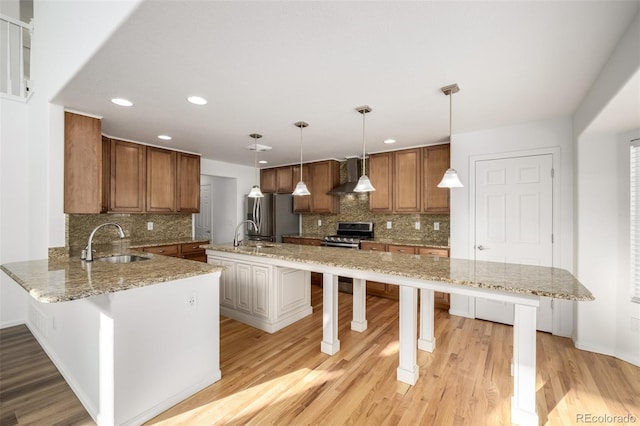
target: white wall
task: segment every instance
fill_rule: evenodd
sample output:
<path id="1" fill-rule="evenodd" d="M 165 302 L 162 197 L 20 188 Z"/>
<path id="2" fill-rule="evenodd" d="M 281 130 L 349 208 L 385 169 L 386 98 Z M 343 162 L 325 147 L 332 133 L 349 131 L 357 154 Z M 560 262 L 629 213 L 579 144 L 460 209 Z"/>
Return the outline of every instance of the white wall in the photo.
<path id="1" fill-rule="evenodd" d="M 573 267 L 573 144 L 572 119 L 568 117 L 559 119 L 548 120 L 480 131 L 453 135 L 451 147 L 451 166 L 457 170 L 465 187 L 451 190 L 451 257 L 470 259 L 474 258 L 474 243 L 472 235 L 474 214 L 469 184 L 469 178 L 473 168 L 473 161 L 476 156 L 511 154 L 535 151 L 555 151 L 554 160 L 556 167 L 555 184 L 559 192 L 558 196 L 554 200 L 555 219 L 558 223 L 554 224 L 555 240 L 554 248 L 556 252 L 554 265 L 571 271 Z M 561 315 L 554 315 L 554 334 L 570 335 L 572 331 L 573 304 L 569 302 L 558 302 L 556 306 L 561 306 Z M 475 318 L 474 300 L 464 296 L 452 295 L 450 313 Z"/>

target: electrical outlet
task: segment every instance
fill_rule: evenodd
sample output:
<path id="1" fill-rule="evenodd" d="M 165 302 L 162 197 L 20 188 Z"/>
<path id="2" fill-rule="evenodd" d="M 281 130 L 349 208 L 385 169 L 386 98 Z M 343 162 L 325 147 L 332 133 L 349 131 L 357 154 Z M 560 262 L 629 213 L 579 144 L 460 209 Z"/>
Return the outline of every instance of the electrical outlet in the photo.
<path id="1" fill-rule="evenodd" d="M 318 227 L 321 227 L 322 225 L 322 220 L 320 219 L 318 219 L 317 224 L 318 222 Z"/>
<path id="2" fill-rule="evenodd" d="M 439 222 L 434 222 L 433 227 L 434 225 L 434 230 L 437 231 L 440 229 L 440 225 Z"/>
<path id="3" fill-rule="evenodd" d="M 147 222 L 147 230 L 152 231 L 153 229 L 154 223 L 152 222 Z"/>
<path id="4" fill-rule="evenodd" d="M 388 229 L 392 229 L 392 221 L 387 221 L 386 224 L 386 228 Z"/>
<path id="5" fill-rule="evenodd" d="M 195 292 L 193 293 L 187 297 L 187 310 L 189 311 L 197 309 L 197 293 Z"/>
<path id="6" fill-rule="evenodd" d="M 415 230 L 420 230 L 421 227 L 421 223 L 419 222 L 415 222 Z"/>

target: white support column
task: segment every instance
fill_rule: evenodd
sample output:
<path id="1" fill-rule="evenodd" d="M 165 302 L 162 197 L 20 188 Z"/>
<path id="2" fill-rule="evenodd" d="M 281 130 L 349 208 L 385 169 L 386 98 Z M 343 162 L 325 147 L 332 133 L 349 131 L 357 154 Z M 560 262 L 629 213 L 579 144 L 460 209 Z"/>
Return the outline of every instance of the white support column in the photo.
<path id="1" fill-rule="evenodd" d="M 353 279 L 353 319 L 351 323 L 351 329 L 358 332 L 362 332 L 366 330 L 368 325 L 366 318 L 366 281 L 363 279 Z"/>
<path id="2" fill-rule="evenodd" d="M 522 426 L 529 425 L 538 425 L 538 416 L 536 410 L 536 306 L 515 304 L 514 311 L 513 340 L 513 358 L 512 365 L 514 385 L 514 393 L 511 404 L 511 422 Z"/>
<path id="3" fill-rule="evenodd" d="M 433 352 L 436 346 L 436 339 L 434 335 L 434 290 L 420 289 L 420 328 L 419 333 L 418 348 L 424 351 Z"/>
<path id="4" fill-rule="evenodd" d="M 397 370 L 397 380 L 412 385 L 416 383 L 419 375 L 419 371 L 417 363 L 417 289 L 412 287 L 400 286 L 400 297 L 399 342 L 399 366 Z"/>
<path id="5" fill-rule="evenodd" d="M 338 276 L 330 273 L 323 273 L 323 339 L 321 343 L 321 351 L 326 354 L 331 355 L 337 353 L 340 349 L 340 342 L 338 339 Z"/>

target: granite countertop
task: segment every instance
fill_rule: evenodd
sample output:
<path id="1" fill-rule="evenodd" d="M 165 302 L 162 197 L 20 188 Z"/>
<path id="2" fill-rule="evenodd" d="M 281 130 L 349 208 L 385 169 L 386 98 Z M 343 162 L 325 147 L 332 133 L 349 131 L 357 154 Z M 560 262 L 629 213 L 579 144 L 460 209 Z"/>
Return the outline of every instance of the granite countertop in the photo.
<path id="1" fill-rule="evenodd" d="M 384 244 L 389 244 L 422 247 L 449 249 L 449 246 L 431 242 L 412 240 L 399 239 L 387 238 L 374 238 L 365 241 L 372 242 Z M 282 236 L 285 237 L 307 239 L 322 239 L 325 235 L 305 234 L 288 234 Z"/>
<path id="2" fill-rule="evenodd" d="M 184 238 L 184 239 L 150 240 L 131 240 L 129 243 L 129 247 L 133 249 L 136 248 L 141 248 L 158 246 L 191 243 L 205 244 L 209 243 L 209 239 L 202 239 Z"/>
<path id="3" fill-rule="evenodd" d="M 556 268 L 448 258 L 425 255 L 415 255 L 364 250 L 346 250 L 342 248 L 269 243 L 259 248 L 255 246 L 243 246 L 235 248 L 230 244 L 212 244 L 201 246 L 209 250 L 258 256 L 297 262 L 373 272 L 432 281 L 436 281 L 521 294 L 528 294 L 570 300 L 594 300 L 593 295 L 570 273 L 563 269 Z"/>
<path id="4" fill-rule="evenodd" d="M 33 297 L 40 302 L 49 303 L 69 301 L 108 293 L 112 293 L 200 275 L 208 274 L 224 270 L 222 267 L 194 261 L 130 250 L 109 249 L 99 248 L 93 258 L 118 254 L 137 254 L 150 259 L 124 264 L 111 264 L 99 261 L 87 262 L 82 261 L 77 257 L 52 257 L 48 259 L 1 264 L 0 269 L 20 285 Z"/>

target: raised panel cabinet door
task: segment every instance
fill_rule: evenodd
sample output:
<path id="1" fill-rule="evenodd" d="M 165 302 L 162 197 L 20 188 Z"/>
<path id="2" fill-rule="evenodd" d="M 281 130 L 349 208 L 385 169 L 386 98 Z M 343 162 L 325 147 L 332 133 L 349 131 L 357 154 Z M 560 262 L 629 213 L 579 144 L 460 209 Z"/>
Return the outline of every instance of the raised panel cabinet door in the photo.
<path id="1" fill-rule="evenodd" d="M 361 250 L 369 250 L 374 251 L 385 252 L 386 250 L 386 245 L 383 243 L 371 242 L 363 241 L 361 244 Z"/>
<path id="2" fill-rule="evenodd" d="M 369 193 L 369 209 L 373 212 L 391 212 L 393 207 L 393 202 L 392 198 L 393 190 L 393 152 L 378 154 L 372 154 L 369 158 L 369 177 L 372 185 L 377 190 Z"/>
<path id="3" fill-rule="evenodd" d="M 236 308 L 235 286 L 235 264 L 231 262 L 211 256 L 209 256 L 207 262 L 210 264 L 223 266 L 226 268 L 221 272 L 220 283 L 220 304 L 228 307 L 234 309 Z"/>
<path id="4" fill-rule="evenodd" d="M 101 120 L 94 118 L 65 112 L 64 133 L 64 213 L 103 213 L 103 160 L 102 140 L 101 131 Z"/>
<path id="5" fill-rule="evenodd" d="M 200 168 L 201 160 L 200 156 L 177 152 L 177 160 L 176 211 L 183 213 L 200 213 Z"/>
<path id="6" fill-rule="evenodd" d="M 411 254 L 415 254 L 416 252 L 416 247 L 410 246 L 401 245 L 389 244 L 387 247 L 387 251 L 390 252 L 396 253 Z"/>
<path id="7" fill-rule="evenodd" d="M 310 164 L 310 175 L 311 175 L 313 191 L 311 191 L 311 211 L 314 213 L 339 213 L 339 200 L 338 196 L 326 194 L 339 184 L 339 162 L 332 160 L 319 162 Z"/>
<path id="8" fill-rule="evenodd" d="M 277 306 L 276 319 L 283 315 L 294 311 L 302 306 L 308 306 L 311 300 L 310 295 L 310 286 L 300 284 L 310 282 L 310 272 L 296 269 L 276 267 L 277 287 Z"/>
<path id="9" fill-rule="evenodd" d="M 276 175 L 277 193 L 292 193 L 295 185 L 293 177 L 292 166 L 287 166 L 285 167 L 280 167 L 276 169 Z"/>
<path id="10" fill-rule="evenodd" d="M 110 147 L 110 185 L 109 212 L 122 212 L 127 213 L 144 211 L 145 195 L 145 146 L 133 143 L 116 140 L 111 140 Z"/>
<path id="11" fill-rule="evenodd" d="M 399 213 L 414 212 L 420 212 L 422 207 L 421 202 L 421 180 L 422 152 L 420 148 L 394 152 L 394 177 L 393 181 L 394 211 Z"/>
<path id="12" fill-rule="evenodd" d="M 176 211 L 176 152 L 158 148 L 150 147 L 146 147 L 146 166 L 147 174 L 146 197 L 146 211 L 157 213 L 172 213 Z"/>
<path id="13" fill-rule="evenodd" d="M 258 266 L 254 265 L 252 268 L 252 292 L 253 294 L 252 313 L 256 316 L 262 317 L 269 320 L 270 314 L 270 268 L 268 267 Z"/>
<path id="14" fill-rule="evenodd" d="M 293 208 L 294 212 L 299 213 L 306 213 L 311 212 L 311 195 L 304 196 L 293 196 Z M 310 192 L 313 194 L 314 192 L 313 183 L 310 179 L 310 170 L 309 166 L 305 164 L 302 169 L 302 178 Z M 296 182 L 300 179 L 300 166 L 293 166 L 292 171 L 294 178 Z"/>
<path id="15" fill-rule="evenodd" d="M 260 169 L 260 186 L 263 193 L 277 193 L 276 168 L 271 168 L 269 169 Z"/>
<path id="16" fill-rule="evenodd" d="M 447 188 L 438 188 L 437 186 L 448 168 L 450 164 L 450 144 L 445 144 L 441 145 L 431 146 L 423 148 L 423 211 L 426 213 L 450 213 L 449 194 L 450 190 Z"/>
<path id="17" fill-rule="evenodd" d="M 252 268 L 250 265 L 241 263 L 236 263 L 235 289 L 236 291 L 236 309 L 251 314 L 252 312 L 252 301 L 253 297 L 252 286 Z"/>

